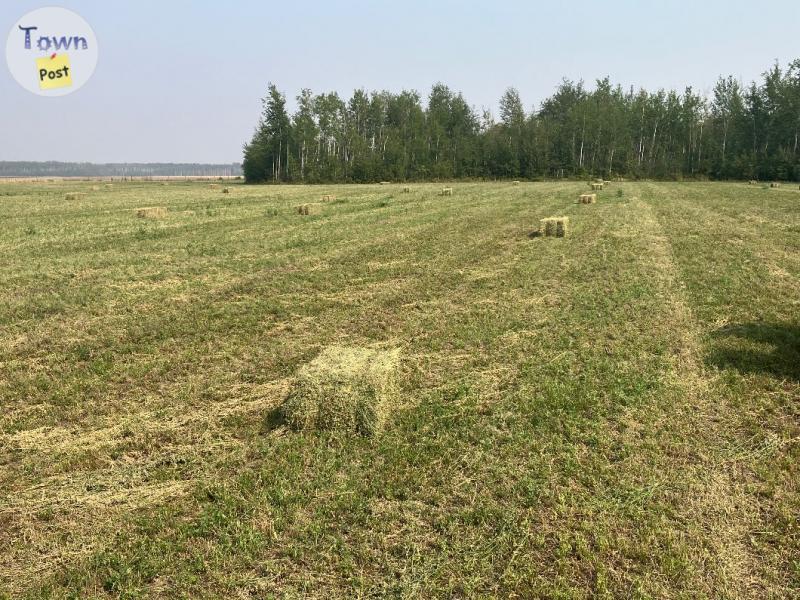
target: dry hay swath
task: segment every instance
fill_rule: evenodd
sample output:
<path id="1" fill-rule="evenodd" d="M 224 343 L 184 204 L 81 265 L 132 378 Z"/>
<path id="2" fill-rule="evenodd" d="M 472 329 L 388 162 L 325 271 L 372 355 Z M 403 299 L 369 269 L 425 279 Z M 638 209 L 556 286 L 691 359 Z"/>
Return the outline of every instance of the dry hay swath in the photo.
<path id="1" fill-rule="evenodd" d="M 596 203 L 597 195 L 593 194 L 586 193 L 579 196 L 579 204 L 592 204 Z"/>
<path id="2" fill-rule="evenodd" d="M 540 220 L 540 226 L 539 233 L 543 236 L 562 237 L 566 237 L 568 230 L 568 223 L 569 221 L 568 217 L 548 217 Z"/>
<path id="3" fill-rule="evenodd" d="M 314 203 L 304 204 L 296 206 L 297 213 L 301 215 L 314 215 L 319 214 L 321 210 L 319 205 Z"/>
<path id="4" fill-rule="evenodd" d="M 445 196 L 452 196 L 453 194 L 453 188 L 451 187 L 443 187 L 441 191 L 440 195 Z"/>
<path id="5" fill-rule="evenodd" d="M 780 187 L 781 184 L 778 182 L 771 182 L 770 184 L 770 188 L 776 188 Z"/>
<path id="6" fill-rule="evenodd" d="M 591 189 L 594 191 L 602 190 L 603 188 L 603 183 L 591 183 Z"/>
<path id="7" fill-rule="evenodd" d="M 139 218 L 150 218 L 154 219 L 161 218 L 165 217 L 167 213 L 167 209 L 164 207 L 145 207 L 141 208 L 136 208 L 136 216 Z"/>
<path id="8" fill-rule="evenodd" d="M 321 200 L 324 202 L 330 201 L 334 201 L 336 199 L 335 195 L 330 194 L 326 194 L 322 196 Z"/>
<path id="9" fill-rule="evenodd" d="M 86 195 L 85 193 L 81 192 L 70 192 L 66 194 L 65 195 L 65 200 L 67 201 L 78 200 L 83 199 Z"/>
<path id="10" fill-rule="evenodd" d="M 294 429 L 338 430 L 372 436 L 382 428 L 388 415 L 399 400 L 398 372 L 400 349 L 382 350 L 353 347 L 332 346 L 325 349 L 313 360 L 299 369 L 290 391 L 282 407 L 282 413 L 288 425 Z"/>

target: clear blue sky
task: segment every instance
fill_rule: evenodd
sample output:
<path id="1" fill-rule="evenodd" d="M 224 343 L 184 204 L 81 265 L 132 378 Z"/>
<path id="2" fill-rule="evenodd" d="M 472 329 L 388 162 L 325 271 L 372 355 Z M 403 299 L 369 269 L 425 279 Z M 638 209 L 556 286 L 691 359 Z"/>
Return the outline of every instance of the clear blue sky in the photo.
<path id="1" fill-rule="evenodd" d="M 22 89 L 11 77 L 3 59 L 0 69 L 0 160 L 52 160 L 110 162 L 231 162 L 241 160 L 241 146 L 251 135 L 268 81 L 274 81 L 291 101 L 303 86 L 317 92 L 334 90 L 348 98 L 354 88 L 399 90 L 416 89 L 426 98 L 431 85 L 440 80 L 463 94 L 479 110 L 484 106 L 496 112 L 497 100 L 508 85 L 518 87 L 526 107 L 538 106 L 565 77 L 590 83 L 606 75 L 624 86 L 683 89 L 687 84 L 707 94 L 720 74 L 730 74 L 749 83 L 777 59 L 783 64 L 800 56 L 800 4 L 799 0 L 762 1 L 718 0 L 672 1 L 625 0 L 553 2 L 440 0 L 283 2 L 265 1 L 139 0 L 135 1 L 63 0 L 52 3 L 73 10 L 89 22 L 98 37 L 100 53 L 96 74 L 82 89 L 62 98 L 41 98 Z M 0 15 L 1 51 L 11 27 L 24 13 L 51 3 L 22 0 L 1 0 Z"/>

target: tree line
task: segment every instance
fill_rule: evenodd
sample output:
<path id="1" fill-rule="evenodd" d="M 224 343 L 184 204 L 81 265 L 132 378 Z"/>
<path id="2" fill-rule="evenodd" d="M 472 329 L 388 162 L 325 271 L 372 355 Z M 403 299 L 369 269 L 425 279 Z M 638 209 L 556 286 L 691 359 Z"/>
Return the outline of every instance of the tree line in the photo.
<path id="1" fill-rule="evenodd" d="M 165 176 L 238 176 L 242 174 L 241 165 L 237 163 L 223 164 L 175 163 L 107 163 L 103 164 L 48 161 L 0 161 L 0 177 L 132 177 Z"/>
<path id="2" fill-rule="evenodd" d="M 476 112 L 463 97 L 440 82 L 433 86 L 424 105 L 419 92 L 405 90 L 399 93 L 355 91 L 347 101 L 335 93 L 315 94 L 304 88 L 297 97 L 297 110 L 289 115 L 285 96 L 271 83 L 263 103 L 263 111 L 251 141 L 244 146 L 243 174 L 248 182 L 360 182 L 473 178 L 531 179 L 592 176 L 669 179 L 800 179 L 798 140 L 800 132 L 800 58 L 783 69 L 777 62 L 757 81 L 745 86 L 732 77 L 720 77 L 708 99 L 688 87 L 681 93 L 669 91 L 626 90 L 603 78 L 590 90 L 581 82 L 564 81 L 536 110 L 526 111 L 517 89 L 509 88 L 500 99 L 498 120 L 488 111 Z"/>

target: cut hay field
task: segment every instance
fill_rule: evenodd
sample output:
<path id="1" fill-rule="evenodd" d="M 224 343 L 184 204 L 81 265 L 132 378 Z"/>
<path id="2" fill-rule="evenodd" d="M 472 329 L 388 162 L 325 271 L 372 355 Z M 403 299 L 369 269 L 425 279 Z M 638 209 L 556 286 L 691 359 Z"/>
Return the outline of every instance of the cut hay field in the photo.
<path id="1" fill-rule="evenodd" d="M 599 192 L 596 204 L 577 204 L 586 183 L 453 184 L 453 196 L 440 196 L 438 185 L 304 186 L 248 186 L 232 183 L 114 183 L 51 182 L 0 185 L 0 597 L 261 597 L 800 598 L 800 192 L 794 184 L 772 189 L 738 183 L 614 183 Z M 400 349 L 400 401 L 377 436 L 290 430 L 277 412 L 298 370 L 332 345 Z M 569 216 L 566 238 L 534 236 L 541 218 Z"/>

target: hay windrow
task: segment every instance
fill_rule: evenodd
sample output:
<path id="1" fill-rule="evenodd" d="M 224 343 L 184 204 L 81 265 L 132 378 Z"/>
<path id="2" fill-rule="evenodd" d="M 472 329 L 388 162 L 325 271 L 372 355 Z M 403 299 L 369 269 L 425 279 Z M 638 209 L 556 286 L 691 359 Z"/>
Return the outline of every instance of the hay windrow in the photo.
<path id="1" fill-rule="evenodd" d="M 399 349 L 385 350 L 353 347 L 331 346 L 322 351 L 315 359 L 298 370 L 295 381 L 282 407 L 282 413 L 288 425 L 294 429 L 331 430 L 345 431 L 368 436 L 373 435 L 382 429 L 388 416 L 398 401 L 399 395 L 398 369 L 400 353 Z"/>

